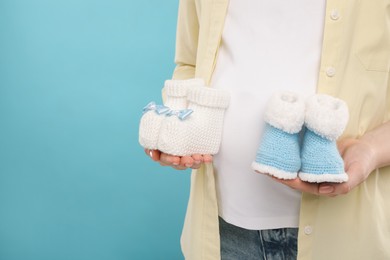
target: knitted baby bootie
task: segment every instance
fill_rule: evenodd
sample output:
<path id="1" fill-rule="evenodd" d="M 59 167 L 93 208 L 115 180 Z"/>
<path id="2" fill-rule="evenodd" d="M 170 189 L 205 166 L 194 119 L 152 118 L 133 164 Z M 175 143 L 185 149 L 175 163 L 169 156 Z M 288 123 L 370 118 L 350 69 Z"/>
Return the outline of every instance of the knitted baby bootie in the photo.
<path id="1" fill-rule="evenodd" d="M 223 120 L 225 111 L 229 104 L 230 96 L 226 91 L 203 86 L 201 87 L 193 87 L 189 88 L 188 97 L 188 108 L 194 112 L 183 121 L 174 113 L 166 118 L 162 124 L 158 145 L 158 149 L 171 155 L 182 156 L 197 154 L 215 154 L 218 152 L 222 137 Z"/>
<path id="2" fill-rule="evenodd" d="M 165 100 L 164 105 L 158 105 L 154 102 L 150 102 L 144 109 L 144 113 L 140 121 L 139 132 L 139 142 L 144 148 L 151 149 L 157 149 L 158 140 L 162 121 L 170 111 L 174 110 L 183 109 L 187 108 L 187 98 L 188 88 L 195 86 L 201 86 L 204 84 L 202 79 L 189 79 L 187 80 L 167 80 L 164 85 L 163 92 L 166 96 Z"/>
<path id="3" fill-rule="evenodd" d="M 257 172 L 270 175 L 282 179 L 292 179 L 296 178 L 301 165 L 300 156 L 299 137 L 299 133 L 302 128 L 304 121 L 305 104 L 303 99 L 297 94 L 289 92 L 282 92 L 274 95 L 270 100 L 267 106 L 264 119 L 266 123 L 261 142 L 257 152 L 256 159 L 252 164 L 252 168 Z"/>
<path id="4" fill-rule="evenodd" d="M 303 140 L 301 155 L 302 161 L 302 166 L 299 174 L 299 178 L 304 181 L 317 183 L 324 182 L 335 182 L 340 183 L 348 180 L 348 176 L 344 170 L 344 163 L 337 149 L 336 140 L 343 132 L 348 121 L 348 108 L 344 101 L 335 98 L 328 95 L 320 94 L 312 96 L 308 99 L 306 104 L 305 123 L 306 128 Z"/>

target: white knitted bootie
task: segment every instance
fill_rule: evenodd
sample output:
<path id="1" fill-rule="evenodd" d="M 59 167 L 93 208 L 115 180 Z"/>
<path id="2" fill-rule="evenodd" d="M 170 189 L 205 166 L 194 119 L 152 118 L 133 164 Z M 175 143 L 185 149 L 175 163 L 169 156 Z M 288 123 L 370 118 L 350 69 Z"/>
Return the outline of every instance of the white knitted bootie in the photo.
<path id="1" fill-rule="evenodd" d="M 140 121 L 139 132 L 139 142 L 144 148 L 151 149 L 157 149 L 157 145 L 162 121 L 170 111 L 174 110 L 178 110 L 187 108 L 187 97 L 188 89 L 193 86 L 200 86 L 204 85 L 204 81 L 201 79 L 189 79 L 187 80 L 167 80 L 164 85 L 163 92 L 166 96 L 165 100 L 164 105 L 157 105 L 153 102 L 150 102 L 144 109 L 144 113 Z"/>
<path id="2" fill-rule="evenodd" d="M 188 94 L 188 109 L 194 111 L 189 117 L 183 120 L 179 119 L 175 114 L 164 119 L 162 125 L 158 143 L 158 149 L 164 152 L 172 155 L 181 156 L 197 154 L 216 154 L 219 150 L 222 137 L 223 120 L 225 111 L 229 104 L 230 96 L 226 91 L 205 87 L 190 87 Z"/>

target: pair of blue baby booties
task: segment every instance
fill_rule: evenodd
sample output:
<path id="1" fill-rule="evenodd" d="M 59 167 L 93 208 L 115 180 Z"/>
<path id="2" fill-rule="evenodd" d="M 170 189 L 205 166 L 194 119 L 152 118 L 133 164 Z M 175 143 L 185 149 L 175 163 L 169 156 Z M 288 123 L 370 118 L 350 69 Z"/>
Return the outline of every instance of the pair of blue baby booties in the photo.
<path id="1" fill-rule="evenodd" d="M 265 124 L 263 133 L 259 147 L 257 151 L 256 158 L 251 167 L 257 172 L 270 175 L 280 179 L 294 179 L 298 177 L 302 180 L 313 183 L 330 182 L 340 183 L 348 181 L 348 176 L 345 172 L 344 167 L 344 163 L 338 151 L 336 141 L 338 137 L 342 134 L 348 121 L 348 108 L 344 101 L 328 95 L 322 94 L 317 94 L 305 99 L 296 93 L 290 92 L 279 92 L 272 96 L 265 110 L 264 120 Z"/>

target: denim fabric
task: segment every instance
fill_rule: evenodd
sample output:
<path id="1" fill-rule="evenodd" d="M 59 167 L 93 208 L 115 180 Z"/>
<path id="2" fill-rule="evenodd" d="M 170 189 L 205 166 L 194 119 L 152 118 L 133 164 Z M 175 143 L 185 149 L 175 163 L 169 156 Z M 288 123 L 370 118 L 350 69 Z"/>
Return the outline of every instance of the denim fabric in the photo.
<path id="1" fill-rule="evenodd" d="M 297 256 L 297 242 L 298 228 L 287 228 L 264 230 L 248 230 L 229 224 L 221 218 L 219 218 L 219 223 L 221 243 L 221 260 L 294 260 Z"/>

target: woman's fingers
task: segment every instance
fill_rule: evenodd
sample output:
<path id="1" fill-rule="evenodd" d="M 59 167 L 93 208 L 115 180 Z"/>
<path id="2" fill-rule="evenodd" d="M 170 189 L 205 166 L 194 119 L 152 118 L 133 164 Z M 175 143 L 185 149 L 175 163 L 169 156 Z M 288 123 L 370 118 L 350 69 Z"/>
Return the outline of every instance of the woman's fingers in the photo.
<path id="1" fill-rule="evenodd" d="M 195 154 L 191 156 L 175 156 L 164 153 L 158 150 L 156 150 L 144 149 L 146 155 L 147 155 L 154 161 L 159 162 L 160 165 L 165 166 L 170 166 L 178 170 L 184 170 L 190 168 L 195 169 L 199 169 L 203 163 L 211 163 L 213 159 L 212 155 L 207 155 Z"/>
<path id="2" fill-rule="evenodd" d="M 146 154 L 147 155 L 154 161 L 160 161 L 160 157 L 161 153 L 159 150 L 155 150 L 145 149 L 144 150 Z"/>
<path id="3" fill-rule="evenodd" d="M 162 163 L 167 166 L 179 166 L 180 164 L 181 158 L 179 156 L 175 156 L 164 153 L 161 153 L 160 158 L 160 163 Z"/>

